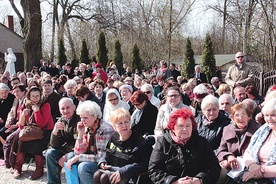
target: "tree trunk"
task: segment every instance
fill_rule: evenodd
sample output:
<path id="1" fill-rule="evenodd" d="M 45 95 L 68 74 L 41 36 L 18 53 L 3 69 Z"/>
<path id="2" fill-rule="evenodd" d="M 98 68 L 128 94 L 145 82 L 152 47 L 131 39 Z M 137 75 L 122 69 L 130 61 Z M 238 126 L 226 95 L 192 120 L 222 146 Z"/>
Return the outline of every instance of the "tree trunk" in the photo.
<path id="1" fill-rule="evenodd" d="M 37 67 L 40 63 L 40 59 L 42 58 L 42 45 L 41 32 L 42 24 L 40 6 L 40 1 L 38 0 L 21 0 L 21 5 L 23 9 L 25 22 L 24 23 L 23 35 L 24 39 L 23 43 L 24 65 L 24 71 L 30 71 L 32 67 L 32 66 L 36 65 Z"/>

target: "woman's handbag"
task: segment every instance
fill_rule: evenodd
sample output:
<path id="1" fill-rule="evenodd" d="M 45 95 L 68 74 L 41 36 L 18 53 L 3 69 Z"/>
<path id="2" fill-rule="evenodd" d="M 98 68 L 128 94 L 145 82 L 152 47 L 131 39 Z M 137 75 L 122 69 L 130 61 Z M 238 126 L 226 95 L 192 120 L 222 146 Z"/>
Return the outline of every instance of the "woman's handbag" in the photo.
<path id="1" fill-rule="evenodd" d="M 30 123 L 30 125 L 27 121 L 26 123 L 27 125 L 23 127 L 24 128 L 20 130 L 19 137 L 19 141 L 24 142 L 35 140 L 38 140 L 43 138 L 43 131 L 38 125 L 34 123 Z M 33 113 L 32 115 L 29 119 L 29 120 L 32 119 Z M 32 122 L 31 120 L 30 122 Z"/>

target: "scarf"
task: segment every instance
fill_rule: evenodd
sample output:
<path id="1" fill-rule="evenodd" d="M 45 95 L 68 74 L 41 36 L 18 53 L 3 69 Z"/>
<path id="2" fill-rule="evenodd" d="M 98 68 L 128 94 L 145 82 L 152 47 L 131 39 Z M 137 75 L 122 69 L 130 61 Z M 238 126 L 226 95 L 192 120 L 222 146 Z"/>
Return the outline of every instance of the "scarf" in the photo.
<path id="1" fill-rule="evenodd" d="M 249 145 L 248 148 L 250 151 L 252 157 L 256 163 L 259 163 L 258 154 L 259 150 L 270 134 L 272 130 L 271 129 L 267 124 L 264 124 L 256 131 L 252 137 Z M 266 162 L 265 165 L 269 166 L 271 165 L 275 165 L 276 163 L 276 142 L 271 148 Z M 275 178 L 271 178 L 274 184 L 276 184 L 276 176 Z"/>
<path id="2" fill-rule="evenodd" d="M 147 104 L 145 104 L 145 106 L 143 109 L 139 110 L 140 109 L 135 109 L 135 110 L 132 115 L 131 118 L 131 127 L 132 127 L 139 123 L 144 110 L 144 108 L 145 108 Z"/>
<path id="3" fill-rule="evenodd" d="M 84 139 L 86 140 L 85 143 L 86 141 L 85 147 L 86 145 L 87 149 L 86 153 L 89 154 L 97 154 L 96 141 L 96 134 L 97 130 L 100 126 L 99 125 L 99 120 L 96 120 L 94 124 L 90 127 L 86 128 L 84 135 Z"/>
<path id="4" fill-rule="evenodd" d="M 185 145 L 188 141 L 190 138 L 190 137 L 186 139 L 181 138 L 176 135 L 174 131 L 170 130 L 169 132 L 172 138 L 177 144 L 181 145 Z"/>

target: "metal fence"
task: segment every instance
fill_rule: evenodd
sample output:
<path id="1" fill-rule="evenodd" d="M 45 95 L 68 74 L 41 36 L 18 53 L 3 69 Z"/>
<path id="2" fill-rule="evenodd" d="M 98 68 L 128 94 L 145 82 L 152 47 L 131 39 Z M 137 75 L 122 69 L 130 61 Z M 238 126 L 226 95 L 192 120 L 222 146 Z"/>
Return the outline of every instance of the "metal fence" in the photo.
<path id="1" fill-rule="evenodd" d="M 257 69 L 254 69 L 253 71 L 254 75 L 254 79 L 257 89 L 259 89 L 259 94 L 263 96 L 265 96 L 266 93 L 270 86 L 276 84 L 276 70 L 274 70 L 267 72 L 262 72 Z"/>

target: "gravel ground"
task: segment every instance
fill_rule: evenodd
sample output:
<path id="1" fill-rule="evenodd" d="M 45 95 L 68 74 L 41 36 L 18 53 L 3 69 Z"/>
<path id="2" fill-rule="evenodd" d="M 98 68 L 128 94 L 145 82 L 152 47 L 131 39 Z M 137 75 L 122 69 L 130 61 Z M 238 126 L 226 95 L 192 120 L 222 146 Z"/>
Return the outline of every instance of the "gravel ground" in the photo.
<path id="1" fill-rule="evenodd" d="M 33 181 L 28 178 L 35 169 L 35 162 L 31 163 L 29 167 L 27 163 L 24 164 L 22 168 L 23 171 L 22 176 L 20 179 L 14 179 L 13 177 L 12 170 L 10 169 L 5 168 L 4 166 L 0 166 L 0 184 L 42 184 L 47 183 L 47 179 L 46 168 L 44 168 L 44 175 L 40 179 Z M 62 182 L 62 183 L 66 184 L 65 179 L 65 175 L 63 169 L 61 174 Z"/>

